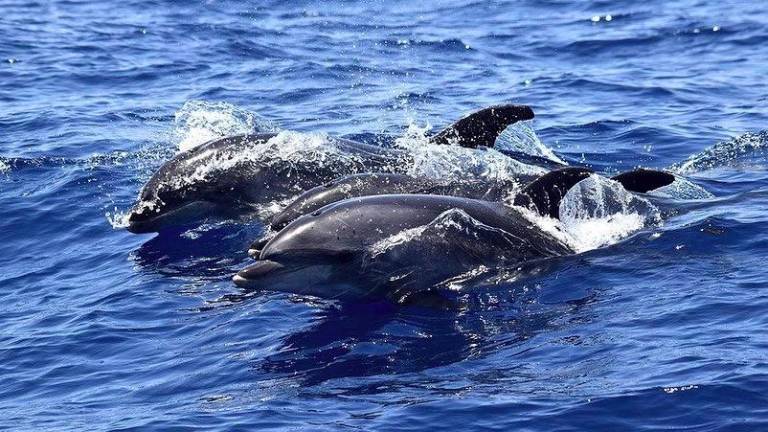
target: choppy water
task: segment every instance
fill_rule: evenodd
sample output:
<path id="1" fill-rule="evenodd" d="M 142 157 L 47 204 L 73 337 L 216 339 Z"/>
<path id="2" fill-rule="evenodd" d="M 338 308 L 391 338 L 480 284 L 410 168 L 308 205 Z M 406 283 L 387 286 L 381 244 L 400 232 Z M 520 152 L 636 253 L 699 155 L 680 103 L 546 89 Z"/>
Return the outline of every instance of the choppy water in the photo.
<path id="1" fill-rule="evenodd" d="M 0 322 L 0 430 L 238 430 L 242 429 L 373 430 L 493 429 L 504 430 L 760 430 L 768 428 L 768 279 L 763 266 L 768 256 L 768 161 L 766 157 L 768 7 L 719 1 L 575 2 L 264 2 L 249 5 L 214 1 L 36 2 L 0 1 Z M 714 195 L 708 199 L 670 199 L 656 222 L 615 244 L 623 232 L 605 232 L 605 224 L 579 225 L 572 233 L 586 251 L 597 236 L 614 244 L 556 260 L 519 281 L 501 271 L 494 280 L 470 285 L 461 310 L 339 304 L 275 293 L 243 293 L 231 284 L 230 273 L 248 262 L 244 249 L 261 231 L 259 224 L 207 226 L 163 237 L 137 236 L 112 226 L 154 169 L 177 151 L 215 136 L 265 128 L 345 135 L 373 143 L 395 141 L 429 125 L 441 126 L 474 109 L 506 101 L 532 105 L 538 115 L 532 126 L 543 143 L 567 160 L 610 173 L 638 167 L 673 168 Z M 440 175 L 461 161 L 465 168 L 493 174 L 504 166 L 444 149 L 421 157 L 423 172 Z"/>

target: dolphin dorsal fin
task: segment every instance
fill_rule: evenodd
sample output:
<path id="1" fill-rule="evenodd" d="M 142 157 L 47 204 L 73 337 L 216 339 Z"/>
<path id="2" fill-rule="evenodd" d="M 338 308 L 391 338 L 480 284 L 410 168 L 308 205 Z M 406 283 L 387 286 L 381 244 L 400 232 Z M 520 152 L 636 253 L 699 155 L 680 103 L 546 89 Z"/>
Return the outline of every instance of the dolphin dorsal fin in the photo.
<path id="1" fill-rule="evenodd" d="M 640 168 L 627 172 L 612 177 L 612 180 L 619 182 L 626 189 L 633 192 L 644 193 L 669 185 L 675 181 L 675 176 L 669 173 L 661 171 Z"/>
<path id="2" fill-rule="evenodd" d="M 559 210 L 560 202 L 569 190 L 576 184 L 592 175 L 594 171 L 584 168 L 575 167 L 571 168 L 566 168 L 550 172 L 542 176 L 525 186 L 522 191 L 515 196 L 514 205 L 525 207 L 535 211 L 540 215 L 555 218 L 559 218 Z"/>
<path id="3" fill-rule="evenodd" d="M 493 147 L 498 136 L 509 126 L 519 121 L 534 119 L 533 109 L 524 105 L 513 105 L 509 104 L 490 107 L 475 112 L 459 120 L 429 139 L 432 144 L 457 144 L 463 147 L 476 148 L 480 146 Z"/>

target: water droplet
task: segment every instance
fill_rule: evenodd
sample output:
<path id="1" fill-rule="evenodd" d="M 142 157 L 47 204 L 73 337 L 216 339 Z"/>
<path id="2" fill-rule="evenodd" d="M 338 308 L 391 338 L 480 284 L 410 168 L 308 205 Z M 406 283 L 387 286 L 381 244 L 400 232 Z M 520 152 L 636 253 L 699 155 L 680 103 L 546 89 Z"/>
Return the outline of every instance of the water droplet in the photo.
<path id="1" fill-rule="evenodd" d="M 605 21 L 612 21 L 612 15 L 608 14 L 605 17 Z"/>
<path id="2" fill-rule="evenodd" d="M 596 15 L 591 18 L 592 23 L 593 22 L 599 22 L 601 18 L 599 15 Z"/>

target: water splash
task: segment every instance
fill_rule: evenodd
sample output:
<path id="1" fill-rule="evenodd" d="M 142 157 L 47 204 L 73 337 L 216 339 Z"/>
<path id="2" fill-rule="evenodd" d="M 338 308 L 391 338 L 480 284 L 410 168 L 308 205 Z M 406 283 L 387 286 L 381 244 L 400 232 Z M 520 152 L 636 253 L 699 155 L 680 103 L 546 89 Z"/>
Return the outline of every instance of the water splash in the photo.
<path id="1" fill-rule="evenodd" d="M 113 229 L 124 229 L 129 226 L 129 222 L 130 210 L 121 210 L 115 207 L 110 211 L 105 212 L 105 216 L 108 222 L 109 222 Z"/>
<path id="2" fill-rule="evenodd" d="M 719 142 L 705 150 L 693 155 L 683 162 L 672 166 L 671 170 L 678 174 L 693 174 L 712 169 L 729 166 L 765 166 L 768 153 L 768 131 L 761 131 L 756 133 L 746 133 L 738 137 L 725 141 Z"/>
<path id="3" fill-rule="evenodd" d="M 574 186 L 561 201 L 560 218 L 565 232 L 570 236 L 570 244 L 576 251 L 581 252 L 613 244 L 623 239 L 646 226 L 658 224 L 662 221 L 659 209 L 647 200 L 627 191 L 620 183 L 597 175 L 593 175 Z"/>
<path id="4" fill-rule="evenodd" d="M 412 176 L 442 179 L 482 179 L 492 181 L 514 181 L 521 175 L 535 176 L 544 174 L 546 170 L 537 166 L 525 164 L 507 156 L 494 149 L 473 149 L 450 145 L 438 145 L 430 144 L 428 132 L 431 128 L 428 124 L 422 127 L 411 121 L 403 135 L 395 140 L 395 145 L 409 153 L 412 161 L 406 172 Z M 511 147 L 518 138 L 510 136 L 507 144 Z M 520 144 L 519 148 L 525 148 L 526 144 Z"/>
<path id="5" fill-rule="evenodd" d="M 186 151 L 211 140 L 222 137 L 252 133 L 271 132 L 279 130 L 276 126 L 270 122 L 249 111 L 226 102 L 210 102 L 198 100 L 189 100 L 175 113 L 175 128 L 174 133 L 179 151 Z"/>
<path id="6" fill-rule="evenodd" d="M 357 155 L 345 153 L 339 148 L 337 141 L 325 134 L 317 133 L 308 134 L 290 131 L 282 131 L 265 142 L 259 141 L 245 141 L 233 151 L 207 150 L 201 153 L 199 158 L 207 163 L 200 164 L 188 178 L 174 179 L 182 184 L 191 184 L 219 176 L 223 172 L 248 163 L 255 162 L 265 166 L 272 166 L 287 162 L 289 167 L 296 164 L 311 165 L 318 169 L 334 166 L 346 166 L 350 168 L 362 166 L 364 161 Z M 287 173 L 290 177 L 290 168 Z"/>
<path id="7" fill-rule="evenodd" d="M 508 260 L 519 246 L 521 239 L 501 229 L 484 224 L 461 209 L 448 209 L 440 214 L 432 221 L 424 225 L 403 230 L 376 242 L 368 248 L 369 254 L 372 259 L 383 261 L 390 259 L 395 262 L 402 262 L 401 257 L 408 256 L 408 268 L 415 266 L 424 268 L 434 264 L 433 258 L 439 256 L 442 264 L 440 269 L 434 269 L 431 273 L 452 273 L 457 269 L 466 268 L 471 261 L 473 268 L 479 266 L 495 266 Z M 413 260 L 424 260 L 419 263 Z"/>
<path id="8" fill-rule="evenodd" d="M 649 192 L 649 195 L 677 200 L 692 200 L 709 199 L 714 197 L 714 195 L 702 187 L 682 177 L 676 176 L 675 181 L 668 185 Z"/>
<path id="9" fill-rule="evenodd" d="M 494 147 L 503 150 L 511 151 L 544 158 L 548 160 L 567 165 L 567 163 L 560 158 L 548 147 L 540 140 L 533 127 L 531 121 L 523 121 L 514 124 L 505 129 L 498 138 Z"/>
<path id="10" fill-rule="evenodd" d="M 661 214 L 657 207 L 645 199 L 625 190 L 619 183 L 594 174 L 571 188 L 561 202 L 559 220 L 543 216 L 526 209 L 522 209 L 524 215 L 538 226 L 579 253 L 614 244 L 645 227 L 660 224 Z"/>
<path id="11" fill-rule="evenodd" d="M 11 168 L 9 164 L 7 164 L 4 160 L 0 159 L 0 174 L 5 174 L 9 172 L 10 172 Z"/>
<path id="12" fill-rule="evenodd" d="M 531 176 L 537 176 L 546 173 L 545 169 L 517 161 L 493 149 L 471 149 L 455 146 L 429 145 L 411 149 L 413 161 L 407 172 L 409 175 L 443 179 L 447 178 L 468 180 L 473 179 L 481 179 L 491 181 L 514 181 L 522 175 Z"/>

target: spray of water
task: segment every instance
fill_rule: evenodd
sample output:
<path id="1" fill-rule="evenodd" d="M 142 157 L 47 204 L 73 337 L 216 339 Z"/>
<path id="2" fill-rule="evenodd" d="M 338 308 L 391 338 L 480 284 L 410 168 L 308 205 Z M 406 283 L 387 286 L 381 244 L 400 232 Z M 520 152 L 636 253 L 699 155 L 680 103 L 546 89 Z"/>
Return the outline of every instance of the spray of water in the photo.
<path id="1" fill-rule="evenodd" d="M 272 132 L 277 130 L 275 125 L 251 112 L 226 102 L 211 102 L 196 100 L 192 100 L 185 103 L 175 115 L 175 128 L 174 133 L 179 151 L 186 151 L 211 140 L 223 137 L 251 133 Z"/>
<path id="2" fill-rule="evenodd" d="M 738 137 L 725 141 L 719 142 L 707 149 L 690 157 L 686 161 L 672 166 L 672 171 L 682 175 L 687 174 L 692 174 L 720 167 L 746 165 L 753 163 L 764 166 L 765 158 L 768 154 L 768 130 L 755 133 L 746 133 Z"/>
<path id="3" fill-rule="evenodd" d="M 561 201 L 559 220 L 540 216 L 525 209 L 526 216 L 541 228 L 567 244 L 575 251 L 579 253 L 614 244 L 646 226 L 656 225 L 662 221 L 660 211 L 649 201 L 625 190 L 619 183 L 597 175 L 593 175 L 574 186 Z"/>

